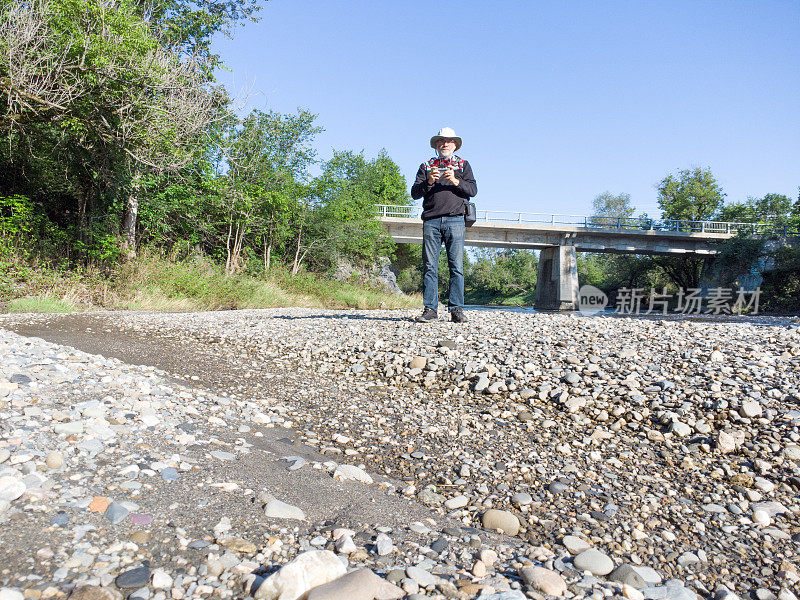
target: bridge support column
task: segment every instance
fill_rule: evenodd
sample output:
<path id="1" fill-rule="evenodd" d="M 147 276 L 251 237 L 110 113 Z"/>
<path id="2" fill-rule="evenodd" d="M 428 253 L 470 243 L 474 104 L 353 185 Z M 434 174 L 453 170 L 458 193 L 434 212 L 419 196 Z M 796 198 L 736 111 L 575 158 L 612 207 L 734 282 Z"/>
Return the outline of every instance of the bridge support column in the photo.
<path id="1" fill-rule="evenodd" d="M 560 245 L 542 249 L 539 257 L 538 274 L 535 292 L 535 308 L 546 310 L 576 310 L 578 303 L 578 293 L 579 289 L 575 246 Z"/>

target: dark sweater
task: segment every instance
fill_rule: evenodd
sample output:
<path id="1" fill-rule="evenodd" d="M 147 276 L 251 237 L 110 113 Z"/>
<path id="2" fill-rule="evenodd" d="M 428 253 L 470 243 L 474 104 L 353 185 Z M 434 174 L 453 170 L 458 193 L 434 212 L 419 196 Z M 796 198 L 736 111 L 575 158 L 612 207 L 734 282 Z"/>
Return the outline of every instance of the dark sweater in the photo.
<path id="1" fill-rule="evenodd" d="M 457 187 L 441 176 L 433 185 L 429 185 L 427 179 L 428 174 L 427 163 L 421 164 L 411 189 L 411 195 L 414 200 L 424 197 L 422 219 L 427 220 L 444 216 L 454 216 L 463 215 L 465 211 L 464 201 L 477 194 L 477 187 L 471 167 L 467 161 L 463 161 L 463 169 L 455 169 L 455 178 L 460 181 Z"/>

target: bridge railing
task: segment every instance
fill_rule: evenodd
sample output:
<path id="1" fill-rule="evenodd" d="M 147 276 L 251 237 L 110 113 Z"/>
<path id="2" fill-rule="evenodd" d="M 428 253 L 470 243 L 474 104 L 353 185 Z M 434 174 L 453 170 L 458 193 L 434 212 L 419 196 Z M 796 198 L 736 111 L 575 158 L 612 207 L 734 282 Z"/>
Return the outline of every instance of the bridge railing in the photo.
<path id="1" fill-rule="evenodd" d="M 593 216 L 559 214 L 477 210 L 477 221 L 486 222 L 513 223 L 538 223 L 589 228 L 636 230 L 649 230 L 670 232 L 709 233 L 733 235 L 741 231 L 750 234 L 762 234 L 771 233 L 783 235 L 800 235 L 800 229 L 782 224 L 767 223 L 705 221 L 655 219 L 641 218 Z M 420 218 L 422 209 L 418 206 L 375 205 L 376 211 L 379 217 Z"/>

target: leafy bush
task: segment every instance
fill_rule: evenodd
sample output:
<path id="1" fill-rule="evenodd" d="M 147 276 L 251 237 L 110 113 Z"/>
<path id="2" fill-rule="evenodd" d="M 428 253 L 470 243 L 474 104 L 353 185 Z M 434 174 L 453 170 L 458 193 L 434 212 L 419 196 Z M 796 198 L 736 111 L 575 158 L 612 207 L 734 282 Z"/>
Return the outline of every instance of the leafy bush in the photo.
<path id="1" fill-rule="evenodd" d="M 533 302 L 535 287 L 537 279 L 538 261 L 532 250 L 504 250 L 484 249 L 476 252 L 476 261 L 472 264 L 465 264 L 465 293 L 470 302 L 485 303 L 485 302 L 498 303 L 529 304 Z"/>
<path id="2" fill-rule="evenodd" d="M 788 246 L 783 246 L 774 252 L 775 268 L 763 273 L 763 281 L 761 287 L 761 301 L 760 306 L 761 310 L 774 311 L 800 311 L 800 248 L 792 248 Z"/>
<path id="3" fill-rule="evenodd" d="M 30 236 L 33 226 L 33 205 L 30 199 L 21 195 L 12 195 L 8 196 L 0 196 L 0 256 L 4 256 L 14 251 L 23 251 L 23 243 Z"/>

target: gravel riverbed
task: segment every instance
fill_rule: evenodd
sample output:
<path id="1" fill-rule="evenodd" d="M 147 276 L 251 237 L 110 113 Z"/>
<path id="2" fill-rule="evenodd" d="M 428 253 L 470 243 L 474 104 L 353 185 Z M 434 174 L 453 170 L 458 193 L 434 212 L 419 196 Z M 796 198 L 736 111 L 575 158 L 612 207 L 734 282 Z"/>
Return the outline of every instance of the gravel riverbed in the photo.
<path id="1" fill-rule="evenodd" d="M 468 324 L 414 324 L 411 311 L 321 311 L 308 308 L 204 313 L 108 313 L 92 315 L 1 315 L 0 323 L 0 600 L 28 598 L 260 598 L 325 600 L 373 598 L 627 598 L 796 600 L 800 583 L 800 331 L 796 318 L 661 319 L 471 311 Z M 68 343 L 60 346 L 16 331 Z"/>

